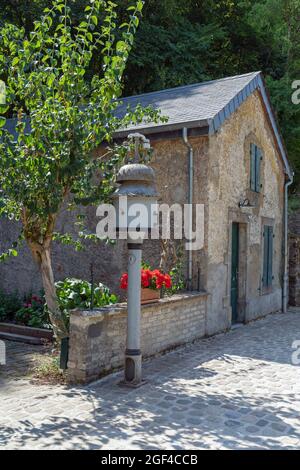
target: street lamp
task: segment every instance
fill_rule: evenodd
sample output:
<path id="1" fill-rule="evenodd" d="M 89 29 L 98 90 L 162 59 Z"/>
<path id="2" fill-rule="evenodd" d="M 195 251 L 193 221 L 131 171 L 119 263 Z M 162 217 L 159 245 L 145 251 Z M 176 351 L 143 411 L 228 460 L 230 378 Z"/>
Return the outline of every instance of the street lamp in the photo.
<path id="1" fill-rule="evenodd" d="M 119 185 L 114 194 L 114 204 L 117 212 L 116 223 L 119 232 L 126 236 L 128 248 L 128 283 L 127 306 L 128 313 L 127 322 L 127 337 L 125 355 L 125 370 L 124 385 L 136 387 L 142 384 L 142 358 L 140 346 L 141 289 L 141 275 L 142 245 L 146 232 L 157 227 L 157 203 L 158 195 L 155 184 L 155 175 L 153 169 L 142 163 L 131 163 L 123 166 L 119 171 L 116 180 Z M 138 151 L 141 143 L 143 148 L 150 148 L 149 141 L 139 133 L 128 136 L 135 140 L 136 155 L 135 160 L 139 158 Z"/>

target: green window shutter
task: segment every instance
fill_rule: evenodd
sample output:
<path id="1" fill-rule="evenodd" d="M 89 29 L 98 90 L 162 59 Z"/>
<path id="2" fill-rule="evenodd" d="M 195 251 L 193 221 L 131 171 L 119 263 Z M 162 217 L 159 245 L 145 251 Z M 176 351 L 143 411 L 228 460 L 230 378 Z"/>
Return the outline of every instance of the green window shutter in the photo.
<path id="1" fill-rule="evenodd" d="M 260 182 L 261 156 L 261 151 L 256 145 L 255 147 L 255 190 L 256 192 L 260 192 Z"/>
<path id="2" fill-rule="evenodd" d="M 261 168 L 262 152 L 260 148 L 255 145 L 256 144 L 251 143 L 250 146 L 250 188 L 251 190 L 256 192 L 260 192 L 261 188 Z"/>
<path id="3" fill-rule="evenodd" d="M 264 243 L 263 250 L 263 276 L 262 280 L 263 282 L 263 286 L 266 287 L 268 282 L 268 251 L 269 253 L 268 246 L 268 239 L 269 241 L 268 232 L 268 226 L 264 226 L 263 237 L 263 245 Z"/>
<path id="4" fill-rule="evenodd" d="M 268 229 L 268 274 L 267 285 L 270 286 L 272 285 L 273 273 L 273 227 L 269 226 Z"/>
<path id="5" fill-rule="evenodd" d="M 256 148 L 255 144 L 251 143 L 250 148 L 250 189 L 254 191 L 255 191 L 256 185 Z"/>

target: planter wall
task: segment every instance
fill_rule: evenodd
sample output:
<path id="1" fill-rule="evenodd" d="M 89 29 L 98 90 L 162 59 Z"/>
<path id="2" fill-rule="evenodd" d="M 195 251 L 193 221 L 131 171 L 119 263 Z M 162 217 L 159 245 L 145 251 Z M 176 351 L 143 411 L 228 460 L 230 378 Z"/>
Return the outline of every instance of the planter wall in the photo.
<path id="1" fill-rule="evenodd" d="M 126 338 L 127 316 L 127 304 L 119 304 L 113 306 L 91 311 L 75 311 L 70 314 L 70 343 L 68 369 L 69 381 L 85 383 L 94 380 L 111 371 L 123 365 Z M 205 335 L 205 323 L 207 294 L 198 292 L 185 294 L 159 300 L 157 304 L 142 305 L 141 332 L 141 346 L 143 357 L 148 357 L 175 347 L 192 341 Z"/>

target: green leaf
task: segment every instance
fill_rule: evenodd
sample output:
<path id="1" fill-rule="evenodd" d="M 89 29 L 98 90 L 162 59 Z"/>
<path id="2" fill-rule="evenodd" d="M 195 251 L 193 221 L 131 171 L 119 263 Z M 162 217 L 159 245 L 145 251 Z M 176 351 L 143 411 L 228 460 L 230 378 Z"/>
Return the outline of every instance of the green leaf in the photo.
<path id="1" fill-rule="evenodd" d="M 4 104 L 0 104 L 0 113 L 3 114 L 4 114 L 8 111 L 9 107 L 9 106 Z"/>
<path id="2" fill-rule="evenodd" d="M 6 118 L 2 116 L 0 116 L 0 128 L 4 126 L 6 122 Z"/>
<path id="3" fill-rule="evenodd" d="M 14 257 L 18 256 L 18 254 L 17 250 L 13 249 L 10 249 L 9 251 L 9 255 Z"/>
<path id="4" fill-rule="evenodd" d="M 98 20 L 97 16 L 93 15 L 92 17 L 91 15 L 91 19 L 93 23 L 97 26 L 98 24 Z"/>
<path id="5" fill-rule="evenodd" d="M 139 0 L 137 4 L 137 10 L 138 12 L 142 12 L 144 5 L 144 1 L 140 0 Z"/>
<path id="6" fill-rule="evenodd" d="M 61 14 L 65 6 L 64 4 L 58 4 L 57 7 L 56 5 L 57 11 L 58 9 Z"/>
<path id="7" fill-rule="evenodd" d="M 53 73 L 49 75 L 47 79 L 47 84 L 50 88 L 51 87 L 56 77 L 55 74 L 53 74 Z"/>

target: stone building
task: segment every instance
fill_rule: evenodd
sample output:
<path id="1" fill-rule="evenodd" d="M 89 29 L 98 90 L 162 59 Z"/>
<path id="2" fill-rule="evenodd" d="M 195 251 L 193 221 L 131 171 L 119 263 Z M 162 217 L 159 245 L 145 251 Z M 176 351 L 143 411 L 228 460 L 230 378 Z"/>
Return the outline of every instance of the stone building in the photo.
<path id="1" fill-rule="evenodd" d="M 245 322 L 282 309 L 285 266 L 284 249 L 284 229 L 285 185 L 293 177 L 261 73 L 258 72 L 131 97 L 123 100 L 123 106 L 151 105 L 161 110 L 162 115 L 169 117 L 167 122 L 141 124 L 131 129 L 119 132 L 116 138 L 125 139 L 129 133 L 139 131 L 148 137 L 154 150 L 151 166 L 155 169 L 158 189 L 163 203 L 184 203 L 204 204 L 204 247 L 200 250 L 184 253 L 183 257 L 188 287 L 193 290 L 200 289 L 208 293 L 205 317 L 207 335 L 228 329 L 232 323 Z M 53 261 L 57 279 L 69 276 L 89 278 L 90 264 L 93 260 L 96 279 L 116 288 L 121 271 L 126 269 L 126 247 L 124 242 L 118 242 L 116 247 L 92 246 L 84 253 L 74 253 L 72 248 L 54 247 Z M 27 252 L 22 257 L 0 266 L 0 281 L 5 288 L 36 289 L 38 276 Z M 145 242 L 144 259 L 156 265 L 160 258 L 159 242 Z M 16 227 L 1 222 L 0 240 L 8 239 L 5 244 L 14 240 Z M 91 230 L 97 225 L 95 208 L 88 210 Z M 70 218 L 64 214 L 60 222 L 62 229 L 70 229 Z"/>

